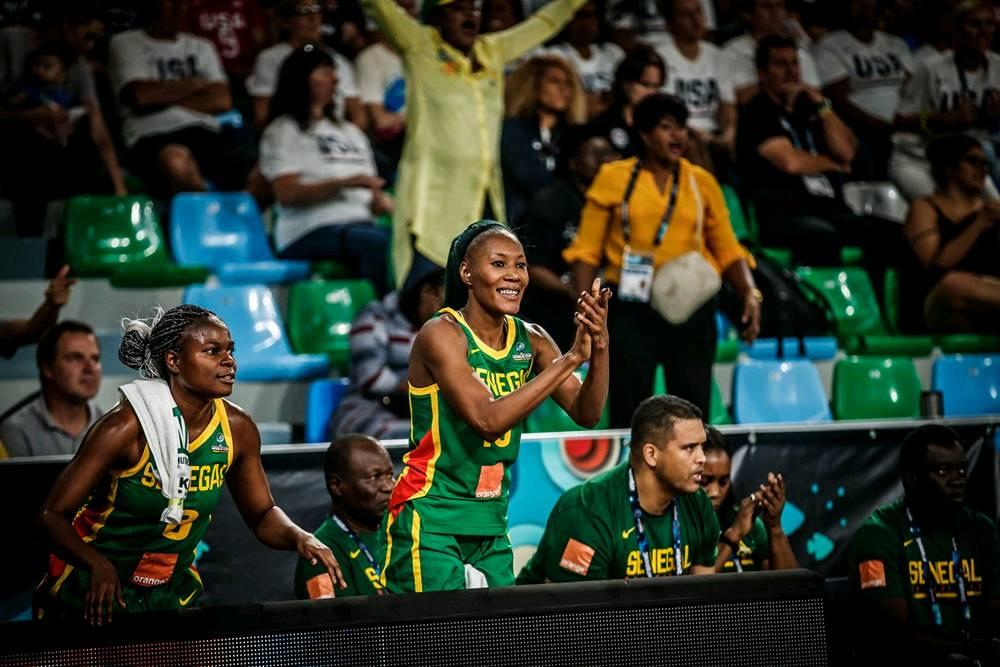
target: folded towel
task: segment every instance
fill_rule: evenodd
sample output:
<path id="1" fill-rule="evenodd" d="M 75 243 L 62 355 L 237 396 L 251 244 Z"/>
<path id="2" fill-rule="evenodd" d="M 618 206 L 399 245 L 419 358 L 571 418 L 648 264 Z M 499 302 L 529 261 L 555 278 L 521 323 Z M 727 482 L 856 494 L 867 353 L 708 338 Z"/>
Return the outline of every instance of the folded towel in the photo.
<path id="1" fill-rule="evenodd" d="M 465 564 L 464 569 L 466 588 L 467 589 L 489 588 L 488 581 L 484 573 L 469 564 Z"/>
<path id="2" fill-rule="evenodd" d="M 165 381 L 160 379 L 139 379 L 118 388 L 122 399 L 131 405 L 137 416 L 153 459 L 153 471 L 161 485 L 162 494 L 169 500 L 159 520 L 169 524 L 180 524 L 183 514 L 183 506 L 187 493 L 190 476 L 190 465 L 187 451 L 188 445 L 188 434 L 186 425 Z"/>

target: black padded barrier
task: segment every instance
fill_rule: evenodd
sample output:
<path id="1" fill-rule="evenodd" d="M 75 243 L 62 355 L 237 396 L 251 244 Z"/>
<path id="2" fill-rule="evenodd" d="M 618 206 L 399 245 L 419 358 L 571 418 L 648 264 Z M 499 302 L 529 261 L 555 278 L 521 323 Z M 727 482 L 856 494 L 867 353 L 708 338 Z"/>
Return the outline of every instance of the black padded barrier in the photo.
<path id="1" fill-rule="evenodd" d="M 726 667 L 737 665 L 825 665 L 829 662 L 822 577 L 805 569 L 789 571 L 549 585 L 413 595 L 215 607 L 117 617 L 112 624 L 101 628 L 51 621 L 0 624 L 0 665 L 109 665 L 176 666 L 191 665 L 694 665 Z"/>

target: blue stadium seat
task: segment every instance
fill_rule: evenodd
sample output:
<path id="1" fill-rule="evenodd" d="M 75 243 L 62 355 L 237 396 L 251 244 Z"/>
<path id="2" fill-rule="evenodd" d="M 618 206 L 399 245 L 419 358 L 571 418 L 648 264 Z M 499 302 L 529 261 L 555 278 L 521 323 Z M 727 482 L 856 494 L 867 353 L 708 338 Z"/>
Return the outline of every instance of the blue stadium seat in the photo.
<path id="1" fill-rule="evenodd" d="M 941 355 L 934 361 L 932 375 L 932 387 L 943 394 L 943 411 L 945 416 L 967 416 L 989 414 L 1000 414 L 1000 355 L 968 354 Z"/>
<path id="2" fill-rule="evenodd" d="M 245 381 L 268 381 L 308 379 L 326 375 L 329 364 L 325 355 L 296 355 L 290 349 L 281 316 L 276 307 L 271 291 L 263 285 L 209 287 L 191 285 L 184 294 L 184 302 L 199 305 L 214 312 L 225 321 L 236 344 L 237 379 Z"/>
<path id="3" fill-rule="evenodd" d="M 329 441 L 328 427 L 331 418 L 348 390 L 349 382 L 346 378 L 316 380 L 309 385 L 306 410 L 305 439 L 307 443 L 325 443 Z"/>
<path id="4" fill-rule="evenodd" d="M 783 337 L 781 355 L 779 355 L 777 338 L 760 338 L 749 344 L 744 343 L 742 347 L 751 359 L 771 360 L 780 358 L 787 359 L 831 360 L 836 356 L 838 349 L 836 337 L 818 336 L 815 337 L 803 337 L 801 347 L 798 338 L 792 337 Z"/>
<path id="5" fill-rule="evenodd" d="M 733 396 L 734 416 L 737 423 L 818 422 L 832 420 L 831 411 L 818 372 L 809 360 L 778 361 L 750 360 L 736 365 L 733 380 Z"/>
<path id="6" fill-rule="evenodd" d="M 224 284 L 280 283 L 304 279 L 310 275 L 310 264 L 305 261 L 278 260 L 272 253 L 256 203 L 251 195 L 245 192 L 228 192 L 224 193 L 182 193 L 173 198 L 171 210 L 170 229 L 173 254 L 181 266 L 205 266 Z"/>

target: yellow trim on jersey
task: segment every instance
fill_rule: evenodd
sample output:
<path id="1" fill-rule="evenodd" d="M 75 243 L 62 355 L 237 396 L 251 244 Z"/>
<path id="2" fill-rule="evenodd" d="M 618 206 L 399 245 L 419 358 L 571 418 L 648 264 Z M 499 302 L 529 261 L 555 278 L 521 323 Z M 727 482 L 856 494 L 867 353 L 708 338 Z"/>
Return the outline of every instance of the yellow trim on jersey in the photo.
<path id="1" fill-rule="evenodd" d="M 392 545 L 391 528 L 394 522 L 394 518 L 391 513 L 388 515 L 386 525 L 386 549 L 385 562 L 383 566 L 379 577 L 381 586 L 385 588 L 387 584 L 386 575 L 389 565 L 392 549 Z"/>
<path id="2" fill-rule="evenodd" d="M 216 407 L 216 413 L 221 415 L 220 421 L 227 447 L 227 466 L 231 468 L 234 451 L 234 442 L 232 434 L 224 399 L 215 399 Z"/>
<path id="3" fill-rule="evenodd" d="M 81 538 L 85 543 L 93 541 L 97 536 L 100 530 L 106 523 L 108 518 L 115 508 L 115 502 L 118 488 L 119 478 L 111 476 L 111 484 L 108 495 L 108 507 L 99 515 L 97 520 L 94 524 L 91 533 Z M 79 511 L 82 512 L 83 508 Z"/>
<path id="4" fill-rule="evenodd" d="M 516 337 L 516 323 L 511 316 L 506 316 L 507 326 L 507 338 L 504 348 L 499 350 L 493 348 L 482 341 L 458 310 L 446 307 L 441 310 L 451 315 L 463 325 L 468 331 L 483 353 L 492 358 L 498 360 L 503 359 L 509 355 Z"/>
<path id="5" fill-rule="evenodd" d="M 50 595 L 55 596 L 58 592 L 65 581 L 75 568 L 67 562 L 62 573 L 54 583 L 50 590 Z"/>
<path id="6" fill-rule="evenodd" d="M 413 508 L 412 515 L 411 538 L 411 548 L 412 568 L 414 583 L 414 592 L 418 593 L 423 592 L 422 583 L 422 567 L 420 557 L 420 529 L 421 521 L 417 511 Z"/>
<path id="7" fill-rule="evenodd" d="M 426 392 L 430 399 L 432 418 L 431 428 L 433 447 L 433 454 L 427 462 L 426 477 L 423 486 L 414 494 L 405 499 L 408 502 L 424 496 L 431 488 L 436 469 L 436 463 L 442 452 L 440 429 L 439 401 L 440 395 L 435 383 L 432 391 Z M 407 472 L 407 464 L 410 458 L 419 449 L 413 449 L 403 456 L 402 462 L 404 467 L 403 473 L 399 476 L 400 481 Z M 412 418 L 411 420 L 411 440 L 412 438 Z"/>
<path id="8" fill-rule="evenodd" d="M 416 387 L 409 383 L 409 391 L 411 394 L 421 396 L 430 394 L 439 391 L 439 385 L 437 383 L 424 387 Z"/>
<path id="9" fill-rule="evenodd" d="M 221 399 L 215 399 L 214 412 L 212 418 L 203 431 L 199 434 L 195 440 L 188 445 L 188 452 L 192 453 L 196 450 L 208 440 L 210 436 L 218 427 L 225 411 L 221 403 Z"/>
<path id="10" fill-rule="evenodd" d="M 110 472 L 112 476 L 119 477 L 130 477 L 137 474 L 143 470 L 150 457 L 150 452 L 148 443 L 144 444 L 142 453 L 138 462 L 131 467 L 120 471 L 111 470 Z"/>

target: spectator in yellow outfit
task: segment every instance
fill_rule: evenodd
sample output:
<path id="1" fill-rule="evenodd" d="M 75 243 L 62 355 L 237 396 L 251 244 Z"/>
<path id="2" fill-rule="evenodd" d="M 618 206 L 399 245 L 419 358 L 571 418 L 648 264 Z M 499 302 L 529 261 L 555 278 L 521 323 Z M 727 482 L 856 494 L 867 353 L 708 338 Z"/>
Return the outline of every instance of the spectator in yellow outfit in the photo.
<path id="1" fill-rule="evenodd" d="M 396 188 L 393 255 L 398 282 L 402 283 L 417 262 L 445 266 L 451 241 L 472 221 L 488 216 L 505 221 L 502 178 L 499 157 L 500 130 L 504 111 L 504 66 L 556 34 L 586 0 L 555 0 L 521 23 L 501 32 L 480 35 L 480 4 L 475 0 L 438 0 L 427 14 L 427 26 L 417 22 L 393 0 L 362 0 L 363 7 L 402 59 L 407 91 L 407 131 Z"/>
<path id="2" fill-rule="evenodd" d="M 615 286 L 615 305 L 608 324 L 616 343 L 611 349 L 610 417 L 613 427 L 627 427 L 634 411 L 652 392 L 657 364 L 663 364 L 667 390 L 693 403 L 708 415 L 716 343 L 715 294 L 722 278 L 730 283 L 744 303 L 741 321 L 744 338 L 751 340 L 758 335 L 761 297 L 750 272 L 750 255 L 735 238 L 720 186 L 712 174 L 681 157 L 687 147 L 687 108 L 678 97 L 661 93 L 646 97 L 634 108 L 634 126 L 644 145 L 640 157 L 605 163 L 588 190 L 576 240 L 562 255 L 571 266 L 577 292 L 603 268 L 605 280 Z M 686 312 L 678 312 L 677 303 L 686 303 Z M 672 272 L 674 278 L 672 290 L 667 283 Z M 703 287 L 714 282 L 712 291 Z"/>

